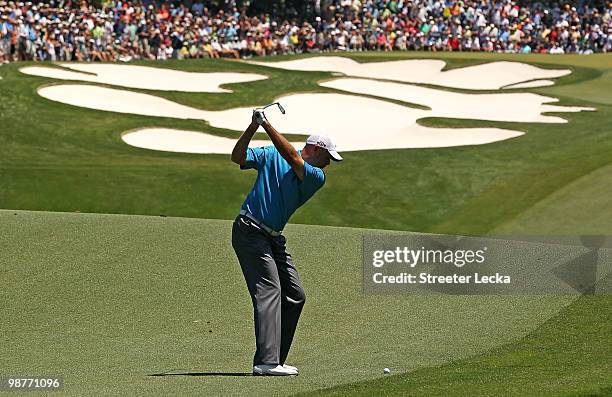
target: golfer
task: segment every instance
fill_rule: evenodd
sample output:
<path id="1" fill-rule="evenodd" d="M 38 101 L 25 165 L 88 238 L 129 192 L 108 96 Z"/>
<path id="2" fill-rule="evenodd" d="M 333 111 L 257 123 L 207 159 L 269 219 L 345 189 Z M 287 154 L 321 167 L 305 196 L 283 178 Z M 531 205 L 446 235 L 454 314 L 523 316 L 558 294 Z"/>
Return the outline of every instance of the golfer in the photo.
<path id="1" fill-rule="evenodd" d="M 237 141 L 231 156 L 233 162 L 239 164 L 241 169 L 256 169 L 258 173 L 254 186 L 248 195 L 233 225 L 232 234 L 232 244 L 239 261 L 253 303 L 256 344 L 253 366 L 253 375 L 298 375 L 298 369 L 285 363 L 305 300 L 302 284 L 290 254 L 286 250 L 286 239 L 281 233 L 292 214 L 324 185 L 325 177 L 322 169 L 330 164 L 330 160 L 341 161 L 342 157 L 335 151 L 335 146 L 328 137 L 314 135 L 309 137 L 303 150 L 297 151 L 265 118 L 263 111 L 255 111 L 250 125 Z M 261 124 L 274 145 L 258 148 L 248 148 L 249 143 Z"/>

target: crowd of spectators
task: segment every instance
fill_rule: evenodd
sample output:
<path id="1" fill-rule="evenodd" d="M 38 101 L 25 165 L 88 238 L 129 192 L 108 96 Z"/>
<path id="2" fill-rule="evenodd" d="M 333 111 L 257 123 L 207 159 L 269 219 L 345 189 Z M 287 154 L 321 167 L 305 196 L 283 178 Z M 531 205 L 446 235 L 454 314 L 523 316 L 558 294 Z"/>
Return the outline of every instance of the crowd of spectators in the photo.
<path id="1" fill-rule="evenodd" d="M 312 52 L 378 50 L 383 51 L 426 50 L 431 51 L 474 51 L 524 53 L 581 53 L 606 52 L 612 50 L 612 2 L 598 8 L 582 5 L 577 8 L 569 4 L 545 6 L 537 2 L 522 8 L 515 0 L 473 0 L 339 0 L 325 2 L 325 7 L 317 0 L 316 12 L 312 17 L 296 18 L 272 18 L 269 14 L 249 12 L 249 3 L 224 2 L 225 6 L 214 10 L 199 0 L 188 7 L 183 3 L 160 3 L 137 0 L 105 0 L 97 8 L 86 1 L 56 0 L 38 3 L 0 0 L 0 64 L 15 61 L 129 61 L 137 59 L 168 59 L 233 57 L 237 59 L 276 54 Z"/>

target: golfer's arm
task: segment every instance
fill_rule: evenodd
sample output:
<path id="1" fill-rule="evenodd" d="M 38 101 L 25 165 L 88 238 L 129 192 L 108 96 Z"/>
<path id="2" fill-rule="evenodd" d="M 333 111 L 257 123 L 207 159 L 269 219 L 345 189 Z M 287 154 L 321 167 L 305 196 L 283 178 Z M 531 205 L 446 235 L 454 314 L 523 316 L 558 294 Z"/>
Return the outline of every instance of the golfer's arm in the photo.
<path id="1" fill-rule="evenodd" d="M 284 159 L 289 163 L 300 180 L 303 180 L 304 176 L 304 161 L 300 155 L 295 149 L 278 131 L 273 128 L 269 122 L 265 121 L 262 125 L 276 148 Z"/>
<path id="2" fill-rule="evenodd" d="M 247 156 L 247 149 L 250 142 L 259 127 L 257 123 L 252 122 L 242 135 L 240 137 L 236 143 L 231 155 L 231 161 L 241 166 L 245 164 Z"/>

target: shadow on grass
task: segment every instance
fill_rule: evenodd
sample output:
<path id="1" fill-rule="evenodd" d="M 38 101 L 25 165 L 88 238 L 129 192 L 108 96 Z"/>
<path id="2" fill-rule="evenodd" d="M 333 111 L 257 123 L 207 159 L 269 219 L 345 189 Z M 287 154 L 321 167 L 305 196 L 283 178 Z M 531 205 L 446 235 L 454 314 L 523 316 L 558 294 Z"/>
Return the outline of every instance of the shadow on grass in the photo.
<path id="1" fill-rule="evenodd" d="M 235 377 L 240 377 L 253 376 L 253 374 L 249 372 L 190 372 L 186 373 L 168 373 L 152 374 L 148 376 L 158 377 L 167 376 L 211 376 L 230 377 L 234 376 Z"/>

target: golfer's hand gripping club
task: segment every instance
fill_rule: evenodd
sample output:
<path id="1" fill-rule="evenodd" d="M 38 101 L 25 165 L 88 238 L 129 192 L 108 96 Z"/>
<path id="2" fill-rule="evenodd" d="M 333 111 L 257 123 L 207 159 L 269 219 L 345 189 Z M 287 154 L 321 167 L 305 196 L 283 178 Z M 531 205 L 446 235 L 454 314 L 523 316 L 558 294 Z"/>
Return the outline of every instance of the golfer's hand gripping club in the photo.
<path id="1" fill-rule="evenodd" d="M 282 114 L 286 114 L 285 110 L 280 103 L 276 102 L 275 102 L 262 107 L 253 109 L 253 121 L 257 123 L 257 124 L 261 126 L 264 122 L 268 122 L 267 118 L 265 116 L 264 110 L 269 107 L 272 106 L 277 106 L 279 110 Z"/>
<path id="2" fill-rule="evenodd" d="M 267 122 L 264 111 L 260 109 L 254 109 L 253 112 L 253 119 L 258 125 L 262 125 L 266 120 Z"/>

